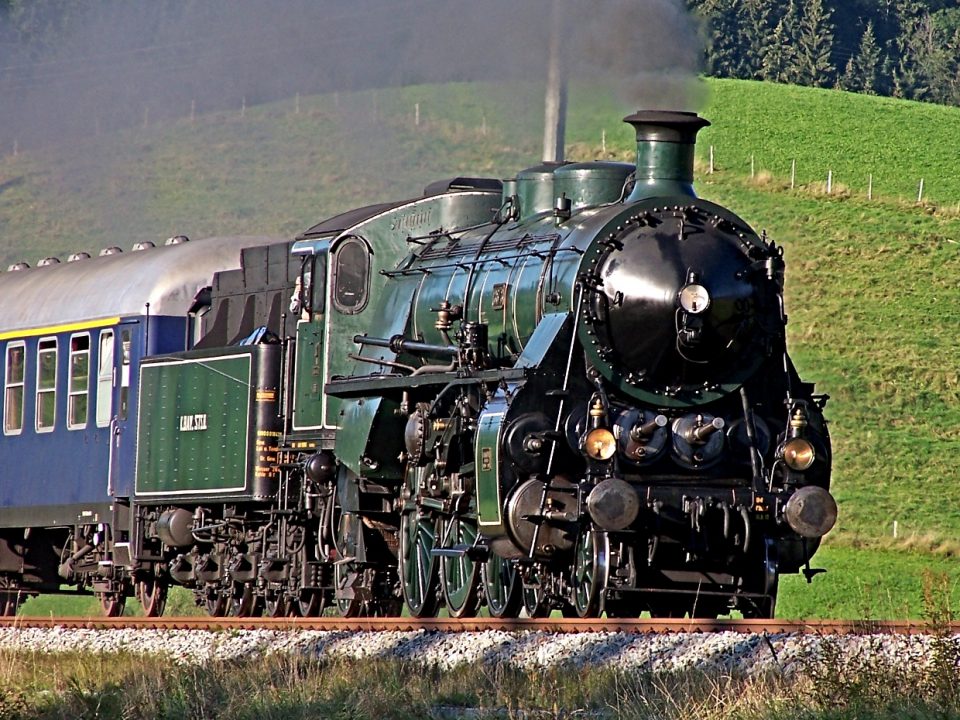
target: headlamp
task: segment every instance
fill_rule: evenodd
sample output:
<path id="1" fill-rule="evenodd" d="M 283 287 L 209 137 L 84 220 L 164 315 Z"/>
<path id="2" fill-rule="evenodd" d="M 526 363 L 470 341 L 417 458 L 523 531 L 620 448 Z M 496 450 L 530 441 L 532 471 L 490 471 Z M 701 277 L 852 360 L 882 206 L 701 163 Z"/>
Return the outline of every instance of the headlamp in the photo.
<path id="1" fill-rule="evenodd" d="M 783 448 L 783 458 L 788 467 L 796 471 L 803 471 L 808 469 L 812 465 L 816 458 L 816 453 L 814 447 L 808 440 L 801 438 L 793 438 L 786 443 Z"/>
<path id="2" fill-rule="evenodd" d="M 616 451 L 617 443 L 613 434 L 608 428 L 596 428 L 588 432 L 584 440 L 584 452 L 591 458 L 595 460 L 608 460 L 612 458 Z"/>

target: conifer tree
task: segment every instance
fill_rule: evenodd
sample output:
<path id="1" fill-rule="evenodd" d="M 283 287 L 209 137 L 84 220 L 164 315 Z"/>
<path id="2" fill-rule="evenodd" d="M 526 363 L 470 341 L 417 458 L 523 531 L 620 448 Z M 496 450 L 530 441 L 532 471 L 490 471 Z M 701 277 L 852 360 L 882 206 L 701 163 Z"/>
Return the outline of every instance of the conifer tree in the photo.
<path id="1" fill-rule="evenodd" d="M 769 81 L 785 83 L 796 82 L 797 78 L 796 67 L 796 49 L 799 20 L 795 0 L 789 0 L 786 11 L 769 35 L 762 52 L 761 65 L 761 78 Z"/>
<path id="2" fill-rule="evenodd" d="M 805 0 L 802 16 L 800 20 L 797 47 L 796 70 L 800 84 L 823 87 L 829 84 L 833 78 L 834 69 L 830 59 L 833 47 L 833 26 L 830 21 L 831 11 L 823 6 L 823 0 Z"/>

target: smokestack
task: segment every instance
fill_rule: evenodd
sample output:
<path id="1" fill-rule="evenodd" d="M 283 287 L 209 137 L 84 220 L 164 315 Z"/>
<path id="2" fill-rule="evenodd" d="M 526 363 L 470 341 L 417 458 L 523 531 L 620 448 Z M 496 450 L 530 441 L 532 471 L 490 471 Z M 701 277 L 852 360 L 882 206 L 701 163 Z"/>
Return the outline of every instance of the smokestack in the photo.
<path id="1" fill-rule="evenodd" d="M 543 162 L 562 162 L 564 158 L 566 103 L 567 105 L 567 85 L 561 56 L 562 14 L 561 0 L 553 0 L 551 15 L 551 32 L 549 46 L 549 59 L 546 96 L 545 101 L 545 117 L 543 155 Z"/>
<path id="2" fill-rule="evenodd" d="M 627 201 L 634 201 L 650 197 L 678 195 L 696 196 L 693 187 L 694 154 L 697 132 L 710 125 L 708 121 L 691 112 L 640 111 L 623 119 L 635 128 L 637 139 L 636 184 Z"/>

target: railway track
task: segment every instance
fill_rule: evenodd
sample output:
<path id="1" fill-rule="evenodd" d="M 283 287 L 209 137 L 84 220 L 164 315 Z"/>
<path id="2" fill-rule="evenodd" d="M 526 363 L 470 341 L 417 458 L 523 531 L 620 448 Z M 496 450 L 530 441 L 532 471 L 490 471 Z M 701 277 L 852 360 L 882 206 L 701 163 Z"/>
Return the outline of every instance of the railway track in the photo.
<path id="1" fill-rule="evenodd" d="M 858 620 L 716 620 L 682 619 L 579 619 L 560 618 L 503 620 L 483 617 L 457 620 L 448 618 L 423 619 L 407 618 L 344 618 L 336 617 L 302 618 L 119 617 L 17 617 L 0 617 L 0 627 L 32 628 L 200 630 L 211 631 L 234 630 L 274 630 L 287 631 L 302 630 L 344 632 L 397 632 L 422 631 L 447 633 L 492 631 L 511 632 L 582 633 L 713 633 L 850 635 L 879 634 L 912 635 L 941 633 L 945 631 L 954 634 L 960 633 L 960 622 L 935 626 L 918 621 Z"/>

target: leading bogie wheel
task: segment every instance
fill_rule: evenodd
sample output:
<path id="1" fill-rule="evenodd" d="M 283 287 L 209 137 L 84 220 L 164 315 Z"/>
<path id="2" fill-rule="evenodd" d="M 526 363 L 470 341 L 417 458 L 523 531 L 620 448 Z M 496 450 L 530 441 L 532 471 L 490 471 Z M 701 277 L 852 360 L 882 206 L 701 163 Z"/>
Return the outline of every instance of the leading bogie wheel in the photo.
<path id="1" fill-rule="evenodd" d="M 600 615 L 603 592 L 606 586 L 609 566 L 609 554 L 608 537 L 606 533 L 595 529 L 590 525 L 585 525 L 580 529 L 575 547 L 574 562 L 571 580 L 571 603 L 578 617 L 595 617 Z"/>
<path id="2" fill-rule="evenodd" d="M 401 518 L 399 558 L 399 569 L 404 600 L 412 617 L 436 617 L 439 604 L 438 583 L 438 564 L 432 552 L 436 544 L 436 522 L 432 516 L 416 508 L 403 514 Z"/>
<path id="3" fill-rule="evenodd" d="M 474 617 L 479 607 L 479 581 L 480 565 L 465 553 L 453 557 L 443 556 L 440 563 L 440 578 L 445 602 L 450 616 L 454 618 Z M 473 546 L 477 538 L 477 531 L 474 522 L 455 516 L 443 523 L 443 548 L 468 548 Z"/>
<path id="4" fill-rule="evenodd" d="M 514 618 L 518 617 L 523 604 L 519 575 L 511 562 L 492 553 L 489 558 L 483 565 L 481 571 L 482 582 L 488 611 L 493 618 Z"/>

